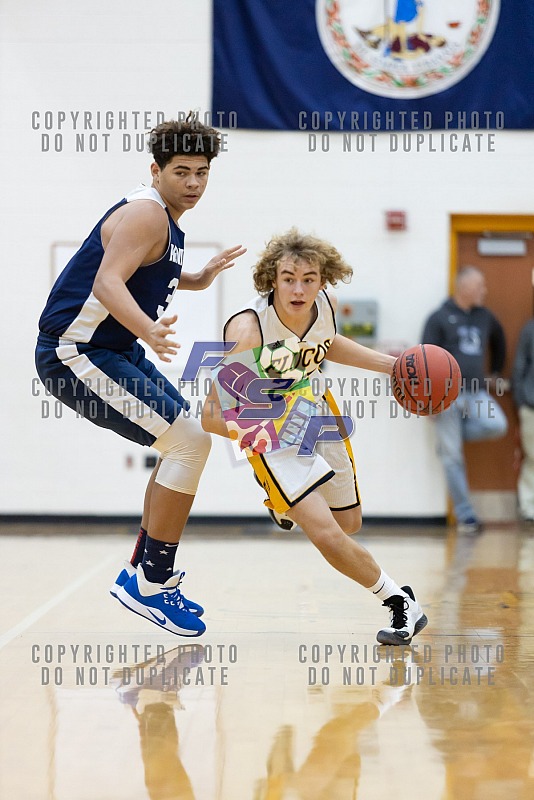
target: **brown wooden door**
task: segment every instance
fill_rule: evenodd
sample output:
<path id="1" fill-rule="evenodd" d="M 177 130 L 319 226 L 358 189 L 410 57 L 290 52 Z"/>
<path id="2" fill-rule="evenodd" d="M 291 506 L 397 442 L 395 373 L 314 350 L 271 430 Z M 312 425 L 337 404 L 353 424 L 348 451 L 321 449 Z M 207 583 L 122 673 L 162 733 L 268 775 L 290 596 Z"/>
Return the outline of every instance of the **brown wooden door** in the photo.
<path id="1" fill-rule="evenodd" d="M 480 256 L 477 251 L 477 243 L 482 234 L 476 233 L 458 233 L 458 268 L 470 264 L 480 269 L 486 277 L 488 292 L 486 304 L 499 320 L 504 329 L 507 343 L 507 356 L 502 376 L 510 380 L 519 335 L 523 326 L 533 315 L 534 240 L 526 238 L 527 256 Z M 511 393 L 507 391 L 498 401 L 507 415 L 509 426 L 508 434 L 500 440 L 468 443 L 465 449 L 469 484 L 471 489 L 478 492 L 491 491 L 504 492 L 515 491 L 517 483 L 518 464 L 515 455 L 518 443 L 517 416 Z"/>

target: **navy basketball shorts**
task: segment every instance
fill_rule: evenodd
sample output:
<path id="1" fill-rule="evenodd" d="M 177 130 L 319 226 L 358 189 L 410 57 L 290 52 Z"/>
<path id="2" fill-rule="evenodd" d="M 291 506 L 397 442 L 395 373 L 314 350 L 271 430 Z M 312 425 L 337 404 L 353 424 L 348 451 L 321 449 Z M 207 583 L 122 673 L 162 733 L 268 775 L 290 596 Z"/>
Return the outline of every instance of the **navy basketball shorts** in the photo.
<path id="1" fill-rule="evenodd" d="M 36 351 L 36 363 L 37 371 L 46 391 L 80 415 L 101 427 L 107 428 L 132 441 L 149 446 L 166 431 L 183 410 L 188 410 L 190 405 L 170 382 L 146 357 L 144 349 L 137 341 L 125 351 L 114 351 L 39 333 Z"/>

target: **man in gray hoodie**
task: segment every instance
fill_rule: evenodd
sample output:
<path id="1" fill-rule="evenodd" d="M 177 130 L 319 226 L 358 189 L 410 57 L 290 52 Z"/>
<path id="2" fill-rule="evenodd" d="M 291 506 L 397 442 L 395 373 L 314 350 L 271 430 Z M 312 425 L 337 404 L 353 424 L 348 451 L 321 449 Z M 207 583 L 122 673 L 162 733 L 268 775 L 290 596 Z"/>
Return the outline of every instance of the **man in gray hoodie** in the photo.
<path id="1" fill-rule="evenodd" d="M 485 373 L 486 359 L 489 352 L 490 374 L 492 379 L 500 373 L 504 364 L 506 351 L 504 332 L 496 317 L 484 305 L 487 290 L 484 275 L 474 266 L 465 266 L 457 274 L 454 295 L 427 319 L 421 343 L 438 345 L 450 352 L 457 360 L 462 373 L 463 382 L 460 396 L 448 409 L 432 418 L 435 422 L 438 444 L 438 454 L 444 466 L 449 492 L 453 503 L 459 533 L 477 534 L 482 528 L 471 502 L 467 480 L 463 448 L 463 442 L 496 438 L 505 435 L 507 428 L 506 416 L 498 404 L 487 391 L 487 383 Z"/>

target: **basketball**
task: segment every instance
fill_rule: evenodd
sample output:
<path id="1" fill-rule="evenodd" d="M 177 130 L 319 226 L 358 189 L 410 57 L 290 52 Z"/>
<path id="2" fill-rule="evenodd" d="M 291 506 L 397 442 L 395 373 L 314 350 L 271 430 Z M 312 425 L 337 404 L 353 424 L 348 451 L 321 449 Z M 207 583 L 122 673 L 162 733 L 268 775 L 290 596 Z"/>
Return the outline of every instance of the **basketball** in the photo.
<path id="1" fill-rule="evenodd" d="M 434 415 L 446 410 L 458 396 L 461 382 L 461 372 L 457 362 L 451 354 L 441 347 L 429 344 L 420 344 L 403 352 L 397 359 L 393 367 L 392 386 L 395 399 L 410 412 L 421 416 Z"/>

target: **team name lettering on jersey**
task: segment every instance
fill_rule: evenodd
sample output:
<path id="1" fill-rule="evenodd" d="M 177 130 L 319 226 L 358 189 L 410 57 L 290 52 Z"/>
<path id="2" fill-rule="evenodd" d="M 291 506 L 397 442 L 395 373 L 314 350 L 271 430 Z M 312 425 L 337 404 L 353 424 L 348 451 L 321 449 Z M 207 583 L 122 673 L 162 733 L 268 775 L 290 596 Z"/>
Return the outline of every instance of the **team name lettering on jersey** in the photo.
<path id="1" fill-rule="evenodd" d="M 180 248 L 171 243 L 170 248 L 169 260 L 180 265 L 183 265 L 184 249 Z"/>
<path id="2" fill-rule="evenodd" d="M 331 344 L 331 339 L 325 339 L 323 343 L 320 343 L 314 347 L 308 347 L 301 350 L 298 364 L 294 365 L 297 367 L 299 366 L 307 368 L 312 364 L 314 369 L 324 360 L 328 349 Z"/>

